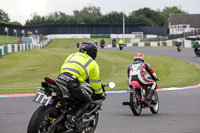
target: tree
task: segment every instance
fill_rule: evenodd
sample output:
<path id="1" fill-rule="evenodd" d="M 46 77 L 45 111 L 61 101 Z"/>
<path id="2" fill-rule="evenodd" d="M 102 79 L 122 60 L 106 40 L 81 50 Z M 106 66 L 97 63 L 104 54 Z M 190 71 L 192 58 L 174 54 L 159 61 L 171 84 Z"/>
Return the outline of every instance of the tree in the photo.
<path id="1" fill-rule="evenodd" d="M 142 25 L 147 26 L 152 26 L 153 25 L 152 22 L 153 21 L 151 21 L 147 18 L 142 15 L 140 15 L 130 14 L 127 21 L 128 24 L 130 24 Z"/>
<path id="2" fill-rule="evenodd" d="M 123 14 L 124 13 L 120 12 L 113 11 L 103 16 L 101 21 L 98 23 L 109 24 L 122 24 L 123 22 Z"/>
<path id="3" fill-rule="evenodd" d="M 164 19 L 165 24 L 164 22 L 163 27 L 168 27 L 168 22 L 169 24 L 168 19 L 170 14 L 187 14 L 187 12 L 178 8 L 179 7 L 174 6 L 172 7 L 165 7 L 161 12 L 162 15 Z"/>
<path id="4" fill-rule="evenodd" d="M 141 18 L 142 16 L 152 22 L 151 23 L 152 25 L 150 26 L 163 26 L 164 22 L 163 21 L 164 18 L 163 17 L 160 13 L 160 12 L 155 11 L 150 9 L 151 8 L 145 8 L 137 10 L 132 13 L 133 15 Z"/>
<path id="5" fill-rule="evenodd" d="M 74 17 L 77 21 L 79 24 L 91 24 L 98 23 L 98 20 L 101 19 L 102 15 L 100 11 L 100 7 L 88 6 L 90 7 L 84 7 L 81 11 L 75 10 L 74 13 Z"/>
<path id="6" fill-rule="evenodd" d="M 7 13 L 5 13 L 1 8 L 0 11 L 0 21 L 7 22 L 11 21 L 10 20 L 10 19 Z"/>

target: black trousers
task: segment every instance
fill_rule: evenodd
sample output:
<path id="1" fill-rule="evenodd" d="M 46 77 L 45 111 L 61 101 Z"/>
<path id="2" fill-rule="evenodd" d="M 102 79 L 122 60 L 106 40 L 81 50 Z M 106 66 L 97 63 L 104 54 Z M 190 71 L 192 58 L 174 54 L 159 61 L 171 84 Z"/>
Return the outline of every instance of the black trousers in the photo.
<path id="1" fill-rule="evenodd" d="M 60 79 L 67 83 L 67 87 L 69 90 L 72 96 L 76 99 L 84 103 L 89 103 L 87 102 L 91 101 L 91 96 L 86 93 L 85 92 L 81 86 L 80 87 L 80 83 L 79 81 L 76 77 L 71 74 L 66 72 L 67 73 L 63 73 L 57 77 L 59 78 L 57 79 Z"/>

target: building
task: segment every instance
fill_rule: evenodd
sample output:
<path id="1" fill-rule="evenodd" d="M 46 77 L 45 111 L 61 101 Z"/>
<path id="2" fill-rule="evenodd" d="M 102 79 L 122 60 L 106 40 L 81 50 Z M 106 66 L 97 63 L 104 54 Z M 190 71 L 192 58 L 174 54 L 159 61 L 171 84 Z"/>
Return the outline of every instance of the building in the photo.
<path id="1" fill-rule="evenodd" d="M 200 14 L 170 14 L 169 19 L 169 33 L 172 34 L 182 34 L 188 32 L 195 32 L 200 31 Z"/>

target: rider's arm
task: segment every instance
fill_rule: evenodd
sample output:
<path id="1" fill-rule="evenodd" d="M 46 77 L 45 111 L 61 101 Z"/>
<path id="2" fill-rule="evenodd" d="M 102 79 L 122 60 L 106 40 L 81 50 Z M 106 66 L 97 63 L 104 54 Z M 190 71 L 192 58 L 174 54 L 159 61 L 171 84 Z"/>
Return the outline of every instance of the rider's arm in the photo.
<path id="1" fill-rule="evenodd" d="M 127 69 L 127 75 L 129 79 L 129 75 L 131 68 L 131 67 L 130 65 Z"/>
<path id="2" fill-rule="evenodd" d="M 153 80 L 157 80 L 158 79 L 156 74 L 153 70 L 149 64 L 145 63 L 146 69 L 147 71 L 151 76 Z"/>
<path id="3" fill-rule="evenodd" d="M 102 84 L 100 78 L 100 72 L 98 64 L 94 61 L 90 64 L 92 65 L 89 71 L 89 82 L 91 86 L 95 92 L 95 94 L 99 94 L 103 93 Z"/>

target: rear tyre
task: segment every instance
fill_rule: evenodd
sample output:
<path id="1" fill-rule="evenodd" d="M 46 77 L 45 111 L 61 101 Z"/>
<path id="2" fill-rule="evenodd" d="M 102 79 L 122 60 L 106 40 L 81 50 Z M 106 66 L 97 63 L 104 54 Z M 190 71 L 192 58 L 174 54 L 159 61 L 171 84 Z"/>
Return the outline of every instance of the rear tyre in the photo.
<path id="1" fill-rule="evenodd" d="M 154 106 L 150 107 L 150 111 L 154 114 L 157 114 L 159 110 L 159 100 L 158 95 L 156 91 L 155 90 L 153 95 L 152 96 L 152 100 L 156 103 L 154 105 L 152 104 Z"/>
<path id="2" fill-rule="evenodd" d="M 139 97 L 139 95 L 137 91 L 133 91 L 135 92 L 130 93 L 130 106 L 132 111 L 135 116 L 140 116 L 142 111 L 142 104 L 137 97 L 138 95 Z"/>
<path id="3" fill-rule="evenodd" d="M 89 122 L 86 126 L 82 133 L 94 133 L 95 130 L 97 126 L 99 118 L 99 113 L 96 113 L 92 121 Z"/>
<path id="4" fill-rule="evenodd" d="M 55 133 L 57 132 L 56 129 L 54 129 L 50 131 L 49 131 L 48 127 L 52 125 L 56 117 L 57 119 L 58 115 L 58 112 L 55 107 L 51 106 L 43 106 L 43 105 L 39 107 L 32 116 L 29 122 L 27 130 L 27 133 Z"/>

